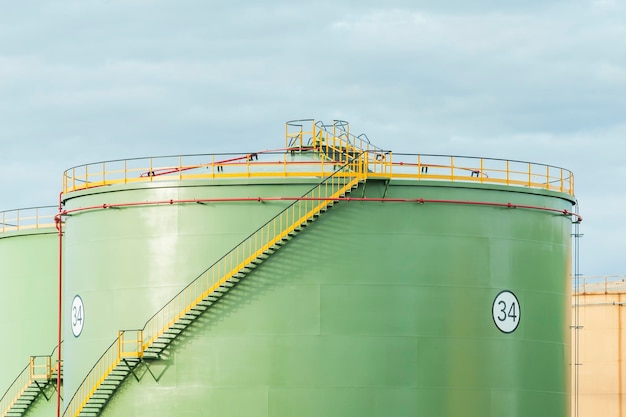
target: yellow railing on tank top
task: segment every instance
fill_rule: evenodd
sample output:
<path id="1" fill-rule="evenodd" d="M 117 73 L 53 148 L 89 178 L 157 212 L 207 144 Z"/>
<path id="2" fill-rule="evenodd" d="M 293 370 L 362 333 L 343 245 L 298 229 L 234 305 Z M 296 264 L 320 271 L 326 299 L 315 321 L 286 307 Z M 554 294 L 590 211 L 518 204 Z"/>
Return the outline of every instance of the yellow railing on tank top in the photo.
<path id="1" fill-rule="evenodd" d="M 171 327 L 228 280 L 242 273 L 256 260 L 268 256 L 267 252 L 300 228 L 305 223 L 320 213 L 337 199 L 356 186 L 365 179 L 366 174 L 363 169 L 366 165 L 364 153 L 359 153 L 346 162 L 338 169 L 272 219 L 258 229 L 206 270 L 189 284 L 150 319 L 141 330 L 128 330 L 120 331 L 118 336 L 94 366 L 80 385 L 64 411 L 63 416 L 78 416 L 89 400 L 115 368 L 126 358 L 142 358 L 145 351 Z M 338 139 L 334 144 L 345 148 L 348 144 Z"/>
<path id="2" fill-rule="evenodd" d="M 57 206 L 44 206 L 40 207 L 24 208 L 4 211 L 0 212 L 0 233 L 12 232 L 17 231 L 36 230 L 46 228 L 55 228 L 54 216 L 59 212 Z"/>
<path id="3" fill-rule="evenodd" d="M 574 176 L 569 170 L 553 166 L 513 160 L 460 156 L 394 153 L 372 145 L 365 135 L 352 135 L 348 122 L 336 121 L 328 125 L 311 119 L 286 122 L 285 148 L 240 154 L 218 154 L 153 157 L 101 162 L 74 167 L 66 171 L 63 178 L 63 192 L 67 193 L 97 187 L 121 184 L 210 179 L 299 178 L 325 178 L 339 165 L 346 161 L 346 156 L 358 152 L 364 152 L 363 170 L 369 178 L 387 179 L 422 180 L 501 185 L 554 191 L 574 195 Z M 301 152 L 311 152 L 319 158 L 306 160 L 295 157 Z"/>

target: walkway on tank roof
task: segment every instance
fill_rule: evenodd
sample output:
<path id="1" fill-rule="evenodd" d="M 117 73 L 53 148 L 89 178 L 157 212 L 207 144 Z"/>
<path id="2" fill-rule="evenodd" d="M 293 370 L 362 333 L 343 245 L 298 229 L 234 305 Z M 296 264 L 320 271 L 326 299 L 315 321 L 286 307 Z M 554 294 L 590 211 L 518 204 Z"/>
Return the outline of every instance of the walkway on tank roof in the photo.
<path id="1" fill-rule="evenodd" d="M 389 180 L 397 179 L 460 182 L 480 184 L 492 184 L 555 191 L 574 196 L 574 179 L 571 171 L 558 167 L 521 161 L 462 156 L 394 153 L 372 145 L 365 134 L 356 136 L 350 133 L 350 125 L 344 121 L 334 121 L 330 124 L 309 119 L 286 122 L 285 147 L 274 149 L 243 153 L 161 156 L 97 162 L 74 167 L 64 172 L 63 179 L 63 194 L 108 185 L 208 179 L 293 178 L 323 178 L 332 174 L 336 168 L 353 159 L 363 167 L 364 179 L 371 178 Z"/>

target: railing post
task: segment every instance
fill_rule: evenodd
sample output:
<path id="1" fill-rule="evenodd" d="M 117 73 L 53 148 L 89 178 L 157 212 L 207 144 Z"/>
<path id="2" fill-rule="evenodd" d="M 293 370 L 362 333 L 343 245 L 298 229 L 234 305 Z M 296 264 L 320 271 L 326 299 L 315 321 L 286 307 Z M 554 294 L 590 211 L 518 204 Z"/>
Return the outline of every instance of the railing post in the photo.
<path id="1" fill-rule="evenodd" d="M 422 173 L 421 166 L 421 156 L 419 153 L 417 156 L 417 170 L 418 168 L 417 176 L 418 180 L 421 180 Z"/>
<path id="2" fill-rule="evenodd" d="M 136 348 L 138 356 L 139 358 L 143 357 L 143 330 L 139 330 L 137 334 L 136 341 Z"/>
<path id="3" fill-rule="evenodd" d="M 123 340 L 123 335 L 124 331 L 120 330 L 119 332 L 118 330 L 117 349 L 117 358 L 115 359 L 120 359 L 122 356 L 123 347 L 122 349 Z"/>
<path id="4" fill-rule="evenodd" d="M 484 159 L 482 158 L 480 158 L 480 180 L 481 184 L 484 183 L 484 176 L 485 178 L 484 169 Z"/>
<path id="5" fill-rule="evenodd" d="M 451 180 L 453 183 L 455 178 L 454 167 L 454 157 L 452 156 L 450 156 L 450 164 L 451 176 Z"/>
<path id="6" fill-rule="evenodd" d="M 506 182 L 507 186 L 510 185 L 510 163 L 508 159 L 506 162 Z"/>

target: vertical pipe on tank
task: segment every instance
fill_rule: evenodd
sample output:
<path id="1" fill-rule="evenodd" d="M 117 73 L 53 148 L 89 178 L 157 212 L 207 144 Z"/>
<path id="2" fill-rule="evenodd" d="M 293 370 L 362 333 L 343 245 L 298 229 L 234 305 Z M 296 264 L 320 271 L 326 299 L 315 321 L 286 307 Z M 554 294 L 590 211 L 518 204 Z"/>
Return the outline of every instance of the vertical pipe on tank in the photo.
<path id="1" fill-rule="evenodd" d="M 574 285 L 576 289 L 574 296 L 574 353 L 573 363 L 574 381 L 574 387 L 573 391 L 574 399 L 573 416 L 578 417 L 579 399 L 579 369 L 580 365 L 579 361 L 580 351 L 580 316 L 579 312 L 581 289 L 584 288 L 583 295 L 586 290 L 586 283 L 584 279 L 582 279 L 583 287 L 580 286 L 581 280 L 579 269 L 579 258 L 580 222 L 578 221 L 574 223 Z M 577 201 L 576 203 L 577 213 L 579 210 L 579 206 Z"/>
<path id="2" fill-rule="evenodd" d="M 62 321 L 62 238 L 63 234 L 62 229 L 62 219 L 61 217 L 62 207 L 61 202 L 59 204 L 59 212 L 55 217 L 55 224 L 58 231 L 58 321 L 57 356 L 57 417 L 60 417 L 61 413 L 61 379 L 62 353 L 61 355 L 62 327 L 61 325 Z M 60 193 L 59 198 L 60 201 L 62 193 Z"/>

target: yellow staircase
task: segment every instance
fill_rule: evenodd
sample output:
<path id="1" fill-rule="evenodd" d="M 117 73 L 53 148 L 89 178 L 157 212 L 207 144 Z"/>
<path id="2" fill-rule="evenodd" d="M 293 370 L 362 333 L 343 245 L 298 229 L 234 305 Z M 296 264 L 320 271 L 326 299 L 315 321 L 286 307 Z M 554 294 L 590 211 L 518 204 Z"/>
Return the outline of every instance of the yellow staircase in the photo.
<path id="1" fill-rule="evenodd" d="M 58 367 L 52 365 L 52 355 L 47 356 L 31 356 L 29 363 L 18 376 L 11 385 L 0 400 L 0 417 L 19 416 L 23 416 L 36 399 L 43 395 L 48 402 L 50 399 L 47 388 L 51 385 L 56 384 L 57 378 Z"/>
<path id="2" fill-rule="evenodd" d="M 117 389 L 129 375 L 135 375 L 133 370 L 144 361 L 159 358 L 164 349 L 198 317 L 232 287 L 267 258 L 280 249 L 283 245 L 366 179 L 367 175 L 367 157 L 365 152 L 358 152 L 354 146 L 346 141 L 336 138 L 332 141 L 317 142 L 316 149 L 325 158 L 337 158 L 339 168 L 239 244 L 190 283 L 147 322 L 142 330 L 122 330 L 101 358 L 94 366 L 67 404 L 63 417 L 98 416 Z"/>

